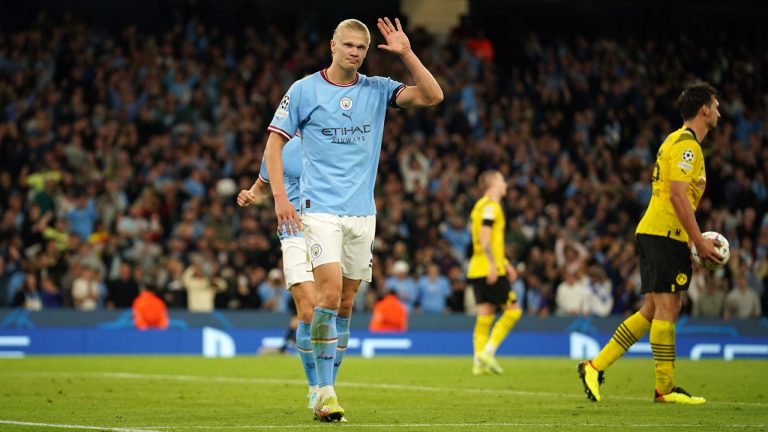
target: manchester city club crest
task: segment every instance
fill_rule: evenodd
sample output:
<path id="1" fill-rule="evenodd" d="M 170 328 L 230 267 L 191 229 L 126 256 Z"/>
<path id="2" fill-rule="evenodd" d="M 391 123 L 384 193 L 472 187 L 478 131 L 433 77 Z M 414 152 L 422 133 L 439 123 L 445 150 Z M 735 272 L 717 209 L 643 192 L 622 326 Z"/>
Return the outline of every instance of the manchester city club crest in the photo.
<path id="1" fill-rule="evenodd" d="M 318 244 L 313 244 L 310 248 L 310 254 L 313 260 L 320 256 L 322 249 L 320 245 Z"/>
<path id="2" fill-rule="evenodd" d="M 352 108 L 353 103 L 351 98 L 344 96 L 346 97 L 341 98 L 340 101 L 340 105 L 341 109 L 346 110 L 348 110 Z"/>

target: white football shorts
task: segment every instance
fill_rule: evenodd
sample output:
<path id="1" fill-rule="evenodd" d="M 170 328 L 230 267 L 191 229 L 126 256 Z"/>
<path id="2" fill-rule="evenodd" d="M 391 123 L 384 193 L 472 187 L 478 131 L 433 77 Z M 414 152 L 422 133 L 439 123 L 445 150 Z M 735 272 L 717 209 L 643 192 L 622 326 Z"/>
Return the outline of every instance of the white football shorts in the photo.
<path id="1" fill-rule="evenodd" d="M 305 239 L 301 237 L 288 237 L 281 240 L 281 245 L 283 261 L 283 270 L 285 278 L 286 288 L 289 289 L 296 284 L 306 282 L 313 282 L 314 280 L 312 271 L 307 262 L 307 248 Z"/>
<path id="2" fill-rule="evenodd" d="M 371 282 L 372 276 L 372 248 L 375 235 L 376 223 L 376 215 L 360 216 L 341 216 L 323 213 L 304 213 L 302 217 L 303 233 L 309 254 L 310 266 L 313 269 L 324 264 L 336 262 L 340 263 L 343 277 L 350 279 Z"/>

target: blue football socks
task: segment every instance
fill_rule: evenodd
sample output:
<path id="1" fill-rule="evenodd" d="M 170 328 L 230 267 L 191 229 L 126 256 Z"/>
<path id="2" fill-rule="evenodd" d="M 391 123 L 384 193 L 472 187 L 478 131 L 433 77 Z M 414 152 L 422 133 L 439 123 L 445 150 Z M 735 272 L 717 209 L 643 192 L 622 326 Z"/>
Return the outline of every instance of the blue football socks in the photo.
<path id="1" fill-rule="evenodd" d="M 335 384 L 339 369 L 342 363 L 348 343 L 350 334 L 349 326 L 350 324 L 350 317 L 343 317 L 337 316 L 336 321 L 336 329 L 338 338 L 336 355 L 334 363 L 333 376 L 333 383 Z"/>
<path id="2" fill-rule="evenodd" d="M 311 339 L 311 324 L 299 320 L 296 336 L 297 349 L 303 365 L 309 387 L 318 385 L 318 379 Z"/>
<path id="3" fill-rule="evenodd" d="M 333 385 L 334 367 L 334 363 L 336 356 L 338 338 L 336 326 L 337 312 L 333 310 L 315 307 L 311 328 L 311 343 L 316 365 L 318 380 L 318 386 L 323 387 Z"/>

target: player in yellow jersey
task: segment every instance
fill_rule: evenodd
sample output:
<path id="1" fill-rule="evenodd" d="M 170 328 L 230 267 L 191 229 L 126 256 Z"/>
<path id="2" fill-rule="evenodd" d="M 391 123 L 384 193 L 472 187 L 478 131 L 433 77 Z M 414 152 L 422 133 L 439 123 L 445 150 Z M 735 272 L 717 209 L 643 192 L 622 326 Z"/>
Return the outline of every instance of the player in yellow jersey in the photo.
<path id="1" fill-rule="evenodd" d="M 504 236 L 506 221 L 499 201 L 506 195 L 507 182 L 499 171 L 486 171 L 479 176 L 479 185 L 484 194 L 474 206 L 470 217 L 473 246 L 473 253 L 468 266 L 468 282 L 472 286 L 478 306 L 473 336 L 474 357 L 473 374 L 478 375 L 488 373 L 502 374 L 503 370 L 495 359 L 496 350 L 520 318 L 522 312 L 516 301 L 515 292 L 511 290 L 510 281 L 517 279 L 517 273 L 505 256 L 505 245 Z M 494 321 L 499 308 L 503 311 L 498 320 Z"/>
<path id="2" fill-rule="evenodd" d="M 709 131 L 714 130 L 720 117 L 716 90 L 707 83 L 697 83 L 684 90 L 677 101 L 684 121 L 683 127 L 670 134 L 658 150 L 652 177 L 652 197 L 647 209 L 636 230 L 636 241 L 640 262 L 642 291 L 645 295 L 643 305 L 639 311 L 625 320 L 618 328 L 611 339 L 594 359 L 578 364 L 578 372 L 588 398 L 593 401 L 600 401 L 599 385 L 603 382 L 603 372 L 649 331 L 655 367 L 655 403 L 703 404 L 705 398 L 692 396 L 676 385 L 674 377 L 675 347 L 675 325 L 682 303 L 682 292 L 688 289 L 692 270 L 689 243 L 694 244 L 703 260 L 720 262 L 722 258 L 715 250 L 716 242 L 703 238 L 694 215 L 706 187 L 706 176 L 701 144 Z"/>

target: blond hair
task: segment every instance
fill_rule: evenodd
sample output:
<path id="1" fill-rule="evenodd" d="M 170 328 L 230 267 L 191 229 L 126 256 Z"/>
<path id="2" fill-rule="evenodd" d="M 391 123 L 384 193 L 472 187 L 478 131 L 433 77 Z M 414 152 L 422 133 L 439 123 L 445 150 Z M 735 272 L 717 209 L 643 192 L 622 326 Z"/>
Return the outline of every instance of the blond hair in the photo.
<path id="1" fill-rule="evenodd" d="M 333 33 L 333 40 L 337 40 L 337 36 L 341 30 L 351 30 L 360 32 L 365 34 L 369 44 L 371 40 L 370 33 L 367 26 L 362 22 L 356 19 L 347 19 L 340 22 L 335 29 Z"/>
<path id="2" fill-rule="evenodd" d="M 481 190 L 481 191 L 485 192 L 489 189 L 492 184 L 494 178 L 502 174 L 496 170 L 487 170 L 480 174 L 478 181 L 478 184 Z"/>

